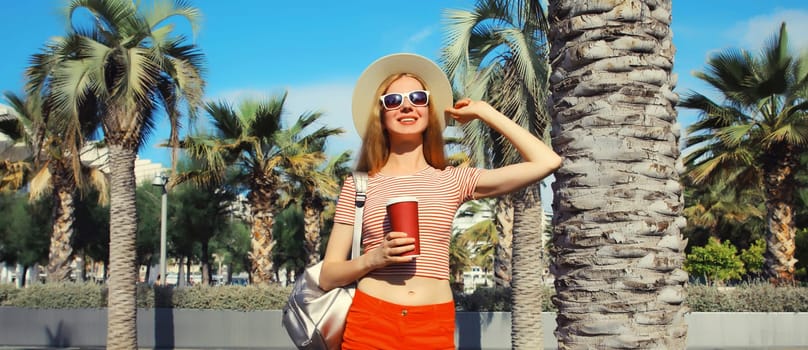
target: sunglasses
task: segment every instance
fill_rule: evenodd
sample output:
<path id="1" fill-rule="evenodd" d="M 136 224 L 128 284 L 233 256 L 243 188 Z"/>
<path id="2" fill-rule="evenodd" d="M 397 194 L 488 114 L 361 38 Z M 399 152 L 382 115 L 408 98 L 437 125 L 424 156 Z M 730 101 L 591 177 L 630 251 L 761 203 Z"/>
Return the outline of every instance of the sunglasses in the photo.
<path id="1" fill-rule="evenodd" d="M 418 107 L 427 106 L 429 101 L 429 91 L 423 90 L 415 90 L 405 94 L 399 93 L 393 93 L 382 95 L 380 98 L 382 104 L 386 110 L 395 110 L 401 108 L 405 97 L 410 101 L 411 105 Z"/>

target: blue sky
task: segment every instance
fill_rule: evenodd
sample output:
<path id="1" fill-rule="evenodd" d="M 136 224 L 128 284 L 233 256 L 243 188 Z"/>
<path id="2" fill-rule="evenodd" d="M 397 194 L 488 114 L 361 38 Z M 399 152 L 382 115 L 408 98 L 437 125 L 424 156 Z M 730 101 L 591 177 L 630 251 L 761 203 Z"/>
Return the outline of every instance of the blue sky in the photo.
<path id="1" fill-rule="evenodd" d="M 324 124 L 342 127 L 347 131 L 328 145 L 334 151 L 358 148 L 359 140 L 353 128 L 350 115 L 350 99 L 354 82 L 364 68 L 376 58 L 394 52 L 413 52 L 436 59 L 444 37 L 444 9 L 473 9 L 474 0 L 456 0 L 404 2 L 352 1 L 348 2 L 328 1 L 311 2 L 238 0 L 234 1 L 193 1 L 201 9 L 204 17 L 201 30 L 195 40 L 206 55 L 207 99 L 233 99 L 248 96 L 268 96 L 288 91 L 287 110 L 292 118 L 306 111 L 318 110 L 325 113 Z M 755 50 L 774 33 L 781 21 L 787 21 L 792 44 L 808 49 L 808 3 L 804 0 L 709 0 L 701 1 L 683 0 L 673 2 L 673 28 L 676 51 L 674 68 L 679 78 L 676 91 L 680 93 L 692 90 L 708 93 L 707 88 L 692 77 L 691 72 L 702 69 L 709 54 L 726 48 L 735 47 Z M 59 13 L 62 0 L 27 0 L 23 1 L 7 1 L 2 5 L 3 19 L 0 23 L 0 49 L 0 91 L 22 92 L 22 75 L 31 54 L 36 53 L 49 38 L 65 33 L 65 24 Z M 141 157 L 168 165 L 169 151 L 153 145 L 166 138 L 167 133 L 163 124 L 140 153 Z M 695 114 L 682 109 L 679 119 L 684 128 L 695 119 Z"/>

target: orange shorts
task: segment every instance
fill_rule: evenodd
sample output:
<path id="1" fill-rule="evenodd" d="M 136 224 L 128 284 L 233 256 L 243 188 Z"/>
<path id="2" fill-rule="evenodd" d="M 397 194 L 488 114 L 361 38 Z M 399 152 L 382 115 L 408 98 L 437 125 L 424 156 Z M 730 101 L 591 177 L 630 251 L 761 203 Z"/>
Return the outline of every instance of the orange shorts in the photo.
<path id="1" fill-rule="evenodd" d="M 433 349 L 455 349 L 454 339 L 455 327 L 455 307 L 453 302 L 439 304 L 419 306 L 405 306 L 387 302 L 357 290 L 347 317 L 342 346 L 342 350 L 367 349 L 416 349 L 420 350 Z"/>

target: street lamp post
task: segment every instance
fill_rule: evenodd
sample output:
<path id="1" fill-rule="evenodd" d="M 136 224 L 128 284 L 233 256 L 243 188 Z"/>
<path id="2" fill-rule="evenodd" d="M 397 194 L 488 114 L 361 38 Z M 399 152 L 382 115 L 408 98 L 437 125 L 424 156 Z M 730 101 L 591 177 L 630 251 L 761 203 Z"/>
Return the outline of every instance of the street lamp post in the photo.
<path id="1" fill-rule="evenodd" d="M 167 204 L 167 192 L 166 188 L 168 177 L 165 173 L 160 173 L 159 175 L 155 176 L 152 182 L 152 185 L 160 187 L 162 192 L 161 197 L 161 214 L 160 237 L 160 252 L 159 269 L 160 285 L 167 285 L 166 264 L 166 246 Z"/>

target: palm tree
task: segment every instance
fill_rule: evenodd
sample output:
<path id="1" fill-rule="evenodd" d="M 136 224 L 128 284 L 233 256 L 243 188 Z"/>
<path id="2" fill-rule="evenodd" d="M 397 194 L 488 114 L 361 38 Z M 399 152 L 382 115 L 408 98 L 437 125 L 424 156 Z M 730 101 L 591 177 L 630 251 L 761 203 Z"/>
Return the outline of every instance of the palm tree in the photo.
<path id="1" fill-rule="evenodd" d="M 761 186 L 749 187 L 733 187 L 737 182 L 732 180 L 733 176 L 710 183 L 695 184 L 684 179 L 685 192 L 684 196 L 685 206 L 683 213 L 687 219 L 688 225 L 685 231 L 690 246 L 701 246 L 707 244 L 709 237 L 715 237 L 722 241 L 729 240 L 735 245 L 741 247 L 747 247 L 757 239 L 763 237 L 759 233 L 765 230 L 762 224 L 765 216 L 763 193 Z"/>
<path id="2" fill-rule="evenodd" d="M 450 280 L 452 288 L 455 294 L 463 293 L 464 289 L 464 279 L 463 274 L 468 266 L 472 264 L 471 253 L 468 246 L 469 242 L 463 234 L 453 234 L 450 241 L 449 252 Z"/>
<path id="3" fill-rule="evenodd" d="M 353 169 L 350 164 L 352 157 L 352 152 L 348 150 L 330 158 L 325 168 L 326 173 L 331 174 L 331 176 L 337 183 L 341 188 L 345 179 L 351 174 Z M 321 215 L 323 218 L 323 225 L 320 231 L 319 243 L 317 243 L 319 247 L 318 255 L 322 256 L 330 236 L 330 232 L 333 225 L 333 219 L 336 208 L 336 200 L 329 200 L 326 204 Z"/>
<path id="4" fill-rule="evenodd" d="M 205 171 L 178 176 L 177 182 L 193 179 L 197 181 L 219 181 L 227 170 L 235 166 L 242 174 L 236 181 L 243 183 L 249 190 L 248 199 L 252 221 L 251 275 L 253 283 L 268 283 L 274 279 L 272 255 L 274 243 L 272 229 L 275 214 L 282 191 L 291 192 L 289 174 L 300 174 L 319 165 L 325 159 L 322 151 L 313 151 L 308 145 L 317 146 L 329 136 L 339 133 L 341 129 L 320 128 L 309 132 L 308 128 L 323 115 L 318 112 L 303 113 L 288 129 L 284 129 L 282 118 L 286 97 L 285 93 L 265 101 L 247 100 L 241 101 L 235 109 L 226 102 L 208 103 L 205 108 L 213 123 L 216 135 L 197 135 L 187 137 L 182 144 L 192 158 L 203 160 L 205 164 Z"/>
<path id="5" fill-rule="evenodd" d="M 495 223 L 490 219 L 486 219 L 476 223 L 462 232 L 457 233 L 453 236 L 457 238 L 456 244 L 462 245 L 462 249 L 466 254 L 466 261 L 458 259 L 458 267 L 460 280 L 458 281 L 462 287 L 463 282 L 462 277 L 462 273 L 465 268 L 470 265 L 479 266 L 485 274 L 491 270 L 493 263 L 495 248 L 497 246 L 498 234 Z"/>
<path id="6" fill-rule="evenodd" d="M 83 149 L 85 139 L 91 137 L 98 127 L 97 111 L 93 107 L 92 103 L 83 104 L 80 110 L 81 128 L 72 135 L 56 126 L 57 118 L 48 117 L 47 96 L 30 96 L 24 99 L 12 93 L 6 93 L 5 97 L 15 110 L 20 121 L 29 126 L 31 133 L 29 148 L 35 150 L 32 165 L 33 175 L 29 182 L 30 200 L 37 200 L 49 194 L 54 202 L 54 209 L 52 215 L 52 229 L 46 278 L 48 282 L 65 282 L 70 278 L 72 270 L 70 265 L 73 257 L 73 249 L 72 244 L 76 220 L 75 211 L 76 200 L 79 193 L 79 186 L 84 187 L 88 184 L 99 191 L 98 203 L 104 205 L 107 201 L 107 182 L 105 176 L 99 169 L 81 166 L 80 153 L 71 153 L 71 149 Z M 79 143 L 70 147 L 69 143 Z"/>
<path id="7" fill-rule="evenodd" d="M 808 144 L 808 54 L 794 56 L 789 52 L 786 26 L 783 22 L 779 31 L 757 57 L 744 50 L 727 50 L 709 59 L 707 70 L 694 75 L 709 84 L 723 96 L 723 103 L 718 103 L 699 93 L 693 92 L 682 101 L 681 106 L 699 110 L 700 120 L 690 127 L 687 144 L 692 150 L 684 159 L 690 178 L 697 183 L 724 177 L 726 171 L 745 172 L 737 186 L 753 187 L 762 181 L 765 195 L 767 229 L 766 274 L 772 281 L 779 283 L 793 283 L 795 268 L 795 200 L 793 195 L 798 187 L 795 177 L 801 153 L 805 151 Z"/>
<path id="8" fill-rule="evenodd" d="M 309 163 L 303 166 L 291 168 L 286 170 L 289 177 L 296 185 L 293 189 L 296 198 L 300 200 L 303 214 L 305 241 L 305 247 L 307 258 L 306 265 L 310 266 L 320 261 L 321 241 L 321 231 L 325 219 L 323 215 L 328 201 L 336 198 L 339 193 L 339 182 L 333 171 L 341 169 L 343 164 L 349 160 L 351 152 L 344 152 L 325 164 Z M 307 145 L 309 150 L 301 150 L 302 154 L 309 153 L 318 154 L 323 157 L 325 156 L 325 142 L 327 136 L 342 133 L 342 129 L 322 130 L 327 131 L 322 138 L 315 138 Z M 284 135 L 293 137 L 300 134 L 302 130 L 285 130 Z M 293 145 L 295 140 L 289 140 Z"/>
<path id="9" fill-rule="evenodd" d="M 551 270 L 555 276 L 556 295 L 551 299 L 558 308 L 556 335 L 560 349 L 596 348 L 601 349 L 654 348 L 684 349 L 686 344 L 685 293 L 683 286 L 688 277 L 682 266 L 686 242 L 680 232 L 684 227 L 682 195 L 676 164 L 679 155 L 675 85 L 672 73 L 674 53 L 671 29 L 671 1 L 599 2 L 595 7 L 587 0 L 551 0 L 548 7 L 550 52 L 552 66 L 550 103 L 553 119 L 553 147 L 565 160 L 555 175 L 552 262 Z"/>
<path id="10" fill-rule="evenodd" d="M 448 12 L 448 42 L 441 56 L 448 75 L 460 93 L 473 98 L 489 100 L 493 106 L 536 135 L 544 137 L 549 120 L 545 105 L 547 73 L 547 60 L 544 36 L 548 24 L 539 0 L 516 1 L 478 0 L 473 12 L 456 10 Z M 499 286 L 508 286 L 511 282 L 513 291 L 512 348 L 542 348 L 541 309 L 541 278 L 534 278 L 535 271 L 542 271 L 541 262 L 542 213 L 538 183 L 519 193 L 503 196 L 497 206 L 497 222 L 500 235 L 495 270 L 495 280 Z M 519 161 L 518 152 L 499 135 L 479 121 L 464 125 L 465 144 L 477 166 L 499 167 Z M 513 240 L 512 261 L 509 243 Z M 512 265 L 512 280 L 508 273 Z"/>
<path id="11" fill-rule="evenodd" d="M 183 1 L 156 0 L 154 6 L 139 8 L 140 3 L 127 0 L 74 0 L 65 8 L 66 22 L 70 25 L 66 36 L 54 39 L 35 58 L 26 73 L 28 81 L 27 90 L 32 96 L 48 89 L 53 100 L 53 114 L 63 117 L 62 126 L 75 128 L 78 123 L 78 110 L 82 102 L 90 96 L 97 98 L 102 117 L 103 134 L 108 146 L 111 175 L 109 302 L 108 306 L 107 347 L 113 349 L 137 349 L 135 287 L 136 279 L 135 252 L 136 223 L 134 162 L 137 152 L 156 125 L 159 109 L 163 109 L 169 119 L 172 144 L 177 144 L 181 105 L 186 105 L 192 115 L 201 102 L 204 84 L 201 74 L 203 57 L 195 45 L 186 43 L 187 39 L 174 31 L 175 23 L 171 21 L 174 16 L 186 18 L 195 31 L 199 22 L 200 12 Z M 90 20 L 83 17 L 86 12 Z"/>

